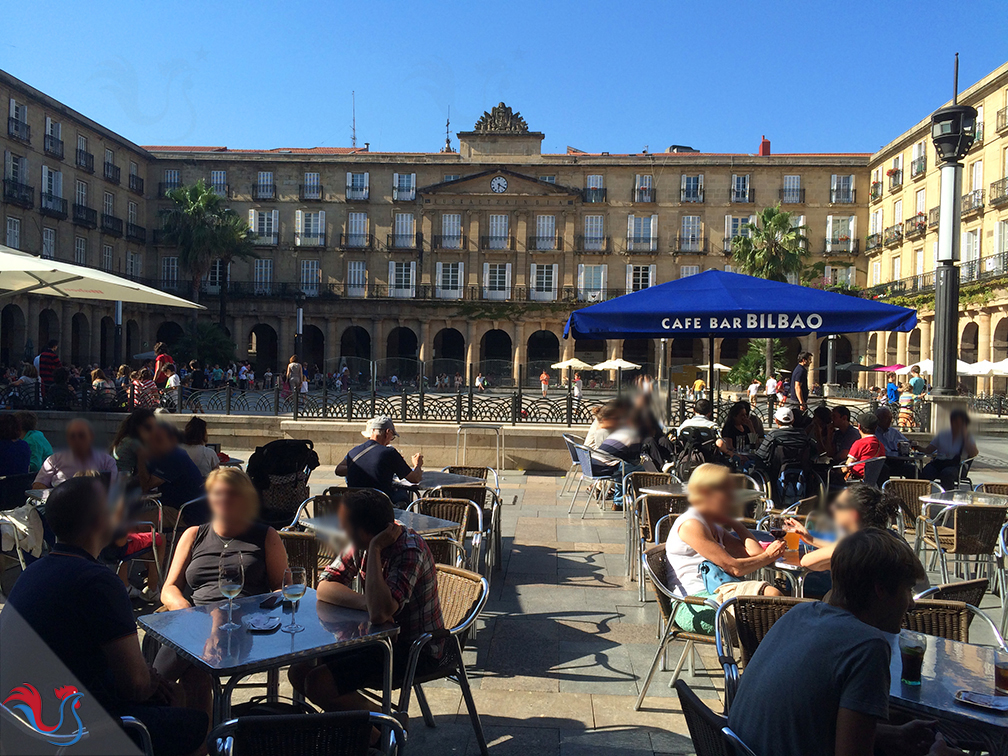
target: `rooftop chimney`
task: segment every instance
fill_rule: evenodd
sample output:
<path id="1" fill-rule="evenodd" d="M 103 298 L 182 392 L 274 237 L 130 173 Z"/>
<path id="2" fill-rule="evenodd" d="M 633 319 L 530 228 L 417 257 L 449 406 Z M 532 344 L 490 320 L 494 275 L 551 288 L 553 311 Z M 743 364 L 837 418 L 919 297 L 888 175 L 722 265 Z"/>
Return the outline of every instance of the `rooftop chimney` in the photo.
<path id="1" fill-rule="evenodd" d="M 770 140 L 767 139 L 765 135 L 763 135 L 760 145 L 758 155 L 761 156 L 769 156 L 771 152 Z"/>

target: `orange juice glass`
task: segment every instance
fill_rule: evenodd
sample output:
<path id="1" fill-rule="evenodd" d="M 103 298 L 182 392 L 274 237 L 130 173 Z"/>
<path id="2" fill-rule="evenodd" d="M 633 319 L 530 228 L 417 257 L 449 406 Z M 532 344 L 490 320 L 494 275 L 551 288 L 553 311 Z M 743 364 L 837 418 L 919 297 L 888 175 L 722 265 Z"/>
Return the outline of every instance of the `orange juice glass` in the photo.
<path id="1" fill-rule="evenodd" d="M 787 545 L 788 550 L 797 551 L 801 541 L 800 536 L 796 533 L 787 532 L 784 539 Z"/>

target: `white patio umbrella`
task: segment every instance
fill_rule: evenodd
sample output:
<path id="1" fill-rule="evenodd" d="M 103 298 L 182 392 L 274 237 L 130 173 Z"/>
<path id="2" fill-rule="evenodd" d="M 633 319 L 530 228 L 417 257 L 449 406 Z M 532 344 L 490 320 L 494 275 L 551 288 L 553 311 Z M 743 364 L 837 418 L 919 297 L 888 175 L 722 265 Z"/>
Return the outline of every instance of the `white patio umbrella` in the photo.
<path id="1" fill-rule="evenodd" d="M 994 363 L 988 360 L 982 360 L 972 364 L 966 364 L 965 371 L 960 373 L 970 376 L 983 377 L 993 375 Z"/>
<path id="2" fill-rule="evenodd" d="M 103 300 L 110 303 L 119 301 L 185 308 L 206 309 L 201 305 L 110 273 L 59 261 L 37 257 L 0 244 L 0 290 L 0 301 L 11 298 L 17 294 L 30 293 L 67 299 Z"/>
<path id="3" fill-rule="evenodd" d="M 721 363 L 714 363 L 713 368 L 714 371 L 723 372 L 729 372 L 732 368 Z M 709 364 L 698 365 L 698 369 L 705 370 L 709 370 L 711 366 Z"/>
<path id="4" fill-rule="evenodd" d="M 930 359 L 925 359 L 906 366 L 895 371 L 899 375 L 905 375 L 910 373 L 911 369 L 916 365 L 920 368 L 921 373 L 933 375 L 933 361 Z M 969 372 L 972 367 L 970 364 L 962 360 L 957 360 L 957 374 L 962 376 L 977 375 L 976 373 Z"/>
<path id="5" fill-rule="evenodd" d="M 990 375 L 999 377 L 1008 376 L 1008 359 L 995 362 L 991 364 L 992 371 Z"/>
<path id="6" fill-rule="evenodd" d="M 564 370 L 570 368 L 577 370 L 589 370 L 594 369 L 592 365 L 584 361 L 577 358 L 573 358 L 550 365 L 552 369 Z"/>
<path id="7" fill-rule="evenodd" d="M 615 358 L 597 364 L 593 366 L 593 369 L 598 370 L 631 370 L 641 368 L 641 365 L 627 361 L 621 358 Z"/>

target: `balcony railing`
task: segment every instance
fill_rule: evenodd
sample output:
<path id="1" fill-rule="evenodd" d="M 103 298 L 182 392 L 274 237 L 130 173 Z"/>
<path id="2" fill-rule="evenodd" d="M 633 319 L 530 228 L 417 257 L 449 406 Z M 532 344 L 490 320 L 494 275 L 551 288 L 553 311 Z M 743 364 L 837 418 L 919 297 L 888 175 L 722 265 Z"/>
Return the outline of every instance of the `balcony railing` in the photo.
<path id="1" fill-rule="evenodd" d="M 416 192 L 415 187 L 405 187 L 407 188 L 393 187 L 393 201 L 404 202 L 410 202 L 415 200 L 416 196 Z"/>
<path id="2" fill-rule="evenodd" d="M 910 294 L 925 293 L 934 289 L 934 272 L 928 272 L 871 287 L 865 291 L 866 298 L 879 299 Z"/>
<path id="3" fill-rule="evenodd" d="M 40 214 L 44 216 L 50 217 L 62 220 L 68 218 L 68 203 L 66 199 L 53 194 L 44 192 L 40 194 Z"/>
<path id="4" fill-rule="evenodd" d="M 168 193 L 182 187 L 181 180 L 177 181 L 159 182 L 159 191 L 158 193 L 160 197 L 166 197 Z"/>
<path id="5" fill-rule="evenodd" d="M 101 231 L 103 233 L 118 237 L 122 237 L 124 223 L 122 219 L 109 214 L 102 213 L 101 218 Z"/>
<path id="6" fill-rule="evenodd" d="M 882 196 L 883 192 L 883 186 L 882 182 L 878 181 L 872 181 L 870 187 L 870 200 L 875 201 L 879 200 Z"/>
<path id="7" fill-rule="evenodd" d="M 4 179 L 3 184 L 3 196 L 4 202 L 28 209 L 32 208 L 34 204 L 34 188 L 28 185 L 12 179 Z"/>
<path id="8" fill-rule="evenodd" d="M 745 188 L 731 187 L 729 194 L 729 202 L 735 204 L 746 204 L 755 203 L 754 190 L 750 188 Z"/>
<path id="9" fill-rule="evenodd" d="M 657 239 L 652 236 L 632 236 L 627 236 L 626 245 L 626 253 L 631 254 L 652 253 L 657 251 Z"/>
<path id="10" fill-rule="evenodd" d="M 926 234 L 928 225 L 927 218 L 924 213 L 919 213 L 904 221 L 904 225 L 903 234 L 905 238 L 912 239 L 922 237 Z"/>
<path id="11" fill-rule="evenodd" d="M 562 237 L 557 234 L 552 235 L 540 236 L 538 235 L 530 236 L 527 241 L 527 249 L 531 251 L 558 251 L 562 249 Z"/>
<path id="12" fill-rule="evenodd" d="M 146 228 L 137 224 L 128 222 L 126 225 L 126 231 L 125 235 L 128 240 L 144 243 L 146 242 Z"/>
<path id="13" fill-rule="evenodd" d="M 791 188 L 783 188 L 779 190 L 779 198 L 782 204 L 805 204 L 805 188 Z"/>
<path id="14" fill-rule="evenodd" d="M 374 247 L 374 234 L 362 234 L 352 233 L 350 234 L 340 234 L 340 247 L 344 249 L 358 249 L 369 250 Z"/>
<path id="15" fill-rule="evenodd" d="M 299 185 L 299 196 L 302 201 L 318 200 L 322 200 L 324 195 L 324 191 L 322 186 L 318 184 Z"/>
<path id="16" fill-rule="evenodd" d="M 489 250 L 514 250 L 514 239 L 509 235 L 488 235 L 480 237 L 480 249 Z"/>
<path id="17" fill-rule="evenodd" d="M 989 198 L 989 203 L 993 206 L 1000 206 L 1008 201 L 1008 177 L 1006 177 L 994 182 L 990 185 Z"/>
<path id="18" fill-rule="evenodd" d="M 128 180 L 128 187 L 131 192 L 142 196 L 144 192 L 144 179 L 140 176 L 136 174 L 130 174 Z"/>
<path id="19" fill-rule="evenodd" d="M 678 234 L 673 241 L 673 252 L 676 254 L 707 254 L 707 239 L 702 235 L 690 235 Z"/>
<path id="20" fill-rule="evenodd" d="M 892 192 L 896 191 L 902 187 L 903 181 L 903 169 L 890 169 L 887 173 L 889 180 L 889 191 Z"/>
<path id="21" fill-rule="evenodd" d="M 44 152 L 48 155 L 62 160 L 64 156 L 64 144 L 62 140 L 53 135 L 46 134 L 44 137 Z"/>
<path id="22" fill-rule="evenodd" d="M 252 185 L 252 193 L 253 199 L 262 201 L 265 200 L 276 200 L 276 191 L 275 184 L 271 183 L 256 183 Z"/>
<path id="23" fill-rule="evenodd" d="M 926 173 L 927 165 L 927 160 L 926 153 L 911 161 L 910 168 L 911 174 L 911 178 L 917 178 L 922 176 Z"/>
<path id="24" fill-rule="evenodd" d="M 72 222 L 76 225 L 92 229 L 97 228 L 97 211 L 84 205 L 73 203 L 73 213 Z"/>
<path id="25" fill-rule="evenodd" d="M 578 235 L 575 240 L 575 254 L 609 254 L 611 250 L 611 241 L 609 236 L 599 235 Z"/>
<path id="26" fill-rule="evenodd" d="M 398 234 L 394 233 L 387 236 L 387 245 L 389 249 L 402 249 L 406 250 L 415 249 L 422 249 L 423 237 L 422 233 L 404 234 Z"/>
<path id="27" fill-rule="evenodd" d="M 367 201 L 369 198 L 369 187 L 348 187 L 346 189 L 346 201 Z"/>
<path id="28" fill-rule="evenodd" d="M 637 203 L 652 203 L 656 202 L 656 193 L 654 187 L 635 187 L 632 192 L 631 201 Z"/>
<path id="29" fill-rule="evenodd" d="M 940 221 L 940 207 L 936 207 L 929 210 L 928 215 L 928 228 L 938 228 Z"/>
<path id="30" fill-rule="evenodd" d="M 881 247 L 882 245 L 882 234 L 879 233 L 869 234 L 866 241 L 866 251 L 872 251 Z"/>
<path id="31" fill-rule="evenodd" d="M 903 226 L 900 224 L 896 224 L 884 229 L 883 234 L 883 244 L 886 246 L 894 246 L 900 244 L 903 238 Z"/>
<path id="32" fill-rule="evenodd" d="M 94 155 L 82 149 L 77 148 L 75 155 L 75 161 L 77 166 L 90 173 L 94 173 Z"/>
<path id="33" fill-rule="evenodd" d="M 279 235 L 276 231 L 269 233 L 256 231 L 252 237 L 254 244 L 260 246 L 277 246 L 279 242 Z"/>
<path id="34" fill-rule="evenodd" d="M 464 234 L 441 234 L 432 236 L 432 249 L 455 250 L 468 250 L 468 240 Z"/>
<path id="35" fill-rule="evenodd" d="M 30 136 L 31 130 L 28 123 L 13 117 L 9 117 L 8 122 L 8 132 L 9 136 L 25 143 L 30 143 Z"/>
<path id="36" fill-rule="evenodd" d="M 984 123 L 981 121 L 976 123 L 976 129 L 974 141 L 970 149 L 972 150 L 982 146 L 984 139 Z"/>
<path id="37" fill-rule="evenodd" d="M 984 204 L 984 192 L 981 188 L 964 194 L 961 199 L 961 215 L 966 216 L 981 211 Z"/>
<path id="38" fill-rule="evenodd" d="M 839 235 L 835 237 L 827 237 L 825 240 L 824 255 L 837 254 L 846 254 L 853 255 L 858 253 L 859 249 L 859 240 L 852 237 Z"/>
<path id="39" fill-rule="evenodd" d="M 996 112 L 996 116 L 995 125 L 996 131 L 1000 132 L 1008 129 L 1008 106 Z"/>
<path id="40" fill-rule="evenodd" d="M 295 234 L 296 245 L 308 247 L 324 247 L 326 242 L 325 231 L 316 231 L 314 232 L 300 232 Z"/>
<path id="41" fill-rule="evenodd" d="M 229 184 L 225 182 L 225 183 L 210 184 L 211 190 L 220 197 L 225 198 L 230 198 L 231 196 Z"/>
<path id="42" fill-rule="evenodd" d="M 830 202 L 833 204 L 854 204 L 856 195 L 854 188 L 844 187 L 845 188 L 831 189 L 830 194 Z"/>
<path id="43" fill-rule="evenodd" d="M 113 163 L 105 162 L 103 165 L 103 174 L 105 179 L 119 185 L 121 178 L 121 168 Z"/>
<path id="44" fill-rule="evenodd" d="M 584 203 L 601 203 L 606 201 L 606 188 L 585 188 L 582 194 Z"/>
<path id="45" fill-rule="evenodd" d="M 683 203 L 704 203 L 704 193 L 702 189 L 695 187 L 691 188 L 681 189 L 680 196 L 680 201 Z"/>

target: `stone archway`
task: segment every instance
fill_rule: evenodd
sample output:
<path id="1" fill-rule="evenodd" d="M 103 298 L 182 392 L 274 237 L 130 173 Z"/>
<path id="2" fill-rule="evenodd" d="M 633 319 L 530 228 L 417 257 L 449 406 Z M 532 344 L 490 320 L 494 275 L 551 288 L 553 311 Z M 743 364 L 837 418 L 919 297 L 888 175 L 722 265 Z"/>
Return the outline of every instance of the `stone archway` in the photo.
<path id="1" fill-rule="evenodd" d="M 480 342 L 480 361 L 479 371 L 490 380 L 490 386 L 513 385 L 513 350 L 511 336 L 505 331 L 498 329 L 491 329 L 484 334 Z"/>
<path id="2" fill-rule="evenodd" d="M 71 319 L 71 349 L 70 360 L 71 364 L 82 367 L 91 361 L 90 349 L 90 326 L 87 317 L 84 313 L 75 313 Z"/>
<path id="3" fill-rule="evenodd" d="M 386 359 L 383 365 L 379 365 L 379 375 L 389 376 L 396 375 L 400 381 L 407 380 L 411 377 L 416 377 L 419 373 L 418 349 L 419 345 L 417 335 L 410 327 L 398 326 L 389 332 L 386 345 Z"/>
<path id="4" fill-rule="evenodd" d="M 467 382 L 471 376 L 465 376 L 466 354 L 465 339 L 459 331 L 453 328 L 443 328 L 436 333 L 433 342 L 433 359 L 430 374 L 435 376 L 443 373 L 453 377 L 456 372 L 462 373 Z"/>
<path id="5" fill-rule="evenodd" d="M 370 333 L 362 326 L 350 326 L 341 333 L 340 344 L 340 353 L 338 370 L 342 372 L 343 368 L 347 368 L 351 381 L 363 385 L 369 384 L 371 380 L 372 368 L 371 358 L 372 350 Z"/>
<path id="6" fill-rule="evenodd" d="M 47 308 L 41 311 L 39 315 L 38 330 L 38 337 L 36 345 L 36 352 L 39 352 L 46 347 L 51 340 L 60 340 L 60 325 L 59 318 L 55 311 Z"/>
<path id="7" fill-rule="evenodd" d="M 325 364 L 325 340 L 322 330 L 314 325 L 308 324 L 303 326 L 301 351 L 304 353 L 299 355 L 300 362 L 306 367 L 307 375 L 313 376 L 316 368 L 324 372 L 328 372 L 328 368 Z"/>
<path id="8" fill-rule="evenodd" d="M 263 376 L 267 370 L 275 374 L 283 371 L 287 368 L 278 362 L 279 355 L 278 350 L 278 339 L 276 331 L 272 326 L 264 323 L 259 323 L 252 328 L 249 335 L 248 361 L 253 364 L 256 375 Z"/>
<path id="9" fill-rule="evenodd" d="M 551 382 L 556 380 L 556 371 L 552 369 L 551 365 L 560 361 L 560 343 L 558 337 L 553 332 L 546 330 L 538 330 L 531 334 L 527 341 L 527 363 L 525 371 L 527 385 L 539 385 L 539 376 L 544 370 L 551 375 Z"/>
<path id="10" fill-rule="evenodd" d="M 184 330 L 182 326 L 176 322 L 172 321 L 165 321 L 157 329 L 155 338 L 156 342 L 162 342 L 170 348 L 184 337 Z"/>
<path id="11" fill-rule="evenodd" d="M 5 306 L 0 313 L 0 365 L 15 367 L 22 361 L 30 358 L 26 353 L 27 328 L 24 314 L 19 305 L 11 303 Z"/>

